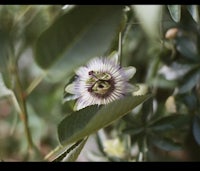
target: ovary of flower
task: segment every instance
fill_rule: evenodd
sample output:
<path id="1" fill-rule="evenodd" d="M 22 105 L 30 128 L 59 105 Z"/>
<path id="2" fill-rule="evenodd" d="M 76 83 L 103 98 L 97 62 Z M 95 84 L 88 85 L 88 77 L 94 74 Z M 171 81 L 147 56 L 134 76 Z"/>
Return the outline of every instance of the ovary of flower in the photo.
<path id="1" fill-rule="evenodd" d="M 104 150 L 108 155 L 114 157 L 123 158 L 125 155 L 125 147 L 124 147 L 122 142 L 117 138 L 117 139 L 110 140 L 106 140 L 103 144 Z"/>
<path id="2" fill-rule="evenodd" d="M 88 106 L 97 104 L 98 105 L 107 104 L 113 101 L 123 97 L 129 92 L 133 92 L 135 87 L 127 82 L 131 79 L 137 70 L 133 67 L 121 67 L 118 61 L 118 55 L 116 54 L 109 58 L 103 57 L 97 57 L 89 61 L 87 65 L 79 68 L 76 72 L 76 78 L 74 82 L 65 87 L 65 91 L 73 95 L 69 97 L 66 101 L 73 99 L 78 99 L 75 105 L 74 110 L 79 110 Z"/>

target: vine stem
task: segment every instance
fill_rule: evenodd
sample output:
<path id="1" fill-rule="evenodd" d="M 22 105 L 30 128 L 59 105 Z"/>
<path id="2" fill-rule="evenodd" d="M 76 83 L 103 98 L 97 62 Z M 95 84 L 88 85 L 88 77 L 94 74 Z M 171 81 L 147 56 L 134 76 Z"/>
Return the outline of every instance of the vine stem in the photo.
<path id="1" fill-rule="evenodd" d="M 119 36 L 118 49 L 118 53 L 120 65 L 122 62 L 122 35 L 120 31 Z"/>
<path id="2" fill-rule="evenodd" d="M 16 84 L 16 93 L 15 93 L 17 96 L 19 102 L 20 108 L 20 110 L 18 110 L 21 121 L 22 120 L 24 127 L 26 137 L 28 144 L 28 152 L 31 152 L 34 148 L 35 150 L 35 146 L 34 146 L 32 138 L 30 129 L 29 128 L 28 120 L 28 116 L 26 104 L 26 97 L 23 91 L 23 90 L 19 76 L 19 73 L 17 68 L 15 64 L 14 68 L 14 72 Z"/>
<path id="3" fill-rule="evenodd" d="M 140 162 L 147 161 L 147 154 L 148 150 L 147 145 L 147 137 L 143 137 L 140 141 L 139 144 L 140 142 L 139 147 L 139 153 L 136 159 L 137 162 Z"/>
<path id="4" fill-rule="evenodd" d="M 44 78 L 46 75 L 45 71 L 44 73 L 43 73 L 39 76 L 33 80 L 33 81 L 30 85 L 26 90 L 25 92 L 26 96 L 30 95 L 32 92 Z"/>

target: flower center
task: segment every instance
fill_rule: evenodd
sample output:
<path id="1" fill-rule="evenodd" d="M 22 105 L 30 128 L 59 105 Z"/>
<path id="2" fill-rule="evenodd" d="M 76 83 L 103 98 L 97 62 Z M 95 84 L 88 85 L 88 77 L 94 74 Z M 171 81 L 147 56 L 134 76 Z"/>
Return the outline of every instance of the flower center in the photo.
<path id="1" fill-rule="evenodd" d="M 87 83 L 91 86 L 87 90 L 98 97 L 106 97 L 113 91 L 114 87 L 114 82 L 111 75 L 108 73 L 101 72 L 97 71 L 91 71 L 88 73 L 91 77 L 87 80 Z"/>

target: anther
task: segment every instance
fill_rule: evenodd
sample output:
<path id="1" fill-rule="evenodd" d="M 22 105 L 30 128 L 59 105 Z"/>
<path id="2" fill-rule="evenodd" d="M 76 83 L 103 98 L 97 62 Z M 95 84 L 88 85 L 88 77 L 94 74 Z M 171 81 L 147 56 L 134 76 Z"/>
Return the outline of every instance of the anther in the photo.
<path id="1" fill-rule="evenodd" d="M 88 73 L 89 75 L 93 75 L 94 71 L 89 71 Z"/>

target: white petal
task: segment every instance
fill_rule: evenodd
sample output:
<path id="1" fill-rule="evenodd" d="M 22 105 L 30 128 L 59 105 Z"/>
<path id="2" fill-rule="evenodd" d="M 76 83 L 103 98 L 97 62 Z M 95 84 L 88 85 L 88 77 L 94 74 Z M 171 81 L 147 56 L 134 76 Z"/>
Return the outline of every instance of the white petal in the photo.
<path id="1" fill-rule="evenodd" d="M 124 68 L 127 78 L 130 79 L 133 77 L 136 72 L 136 68 L 131 66 L 129 67 Z"/>
<path id="2" fill-rule="evenodd" d="M 77 75 L 83 77 L 87 76 L 85 77 L 87 77 L 88 73 L 88 68 L 84 67 L 80 67 L 76 72 Z"/>
<path id="3" fill-rule="evenodd" d="M 75 87 L 75 83 L 73 83 L 69 84 L 67 87 L 66 85 L 65 91 L 71 94 L 76 94 Z"/>

